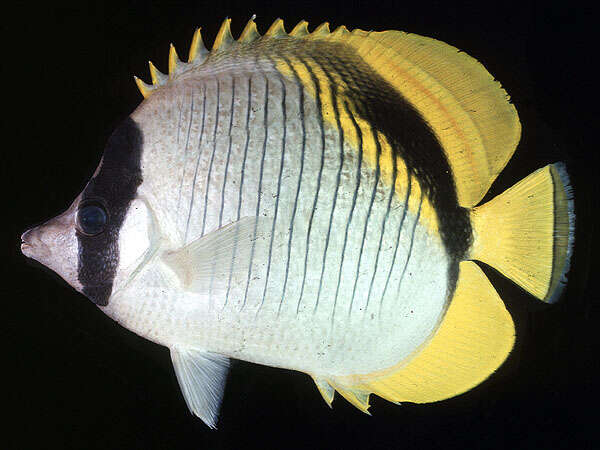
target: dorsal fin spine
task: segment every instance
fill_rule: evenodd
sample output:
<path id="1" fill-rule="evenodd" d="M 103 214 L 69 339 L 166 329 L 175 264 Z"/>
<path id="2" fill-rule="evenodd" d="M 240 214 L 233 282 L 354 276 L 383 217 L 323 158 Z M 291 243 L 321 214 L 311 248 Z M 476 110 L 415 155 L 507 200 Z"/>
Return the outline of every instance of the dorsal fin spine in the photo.
<path id="1" fill-rule="evenodd" d="M 148 61 L 150 73 L 151 75 L 153 85 L 158 86 L 162 85 L 167 81 L 168 77 L 166 74 L 164 74 L 157 69 L 151 61 Z"/>
<path id="2" fill-rule="evenodd" d="M 315 29 L 311 34 L 311 36 L 320 36 L 329 35 L 330 33 L 329 24 L 328 22 L 324 22 Z"/>
<path id="3" fill-rule="evenodd" d="M 274 37 L 287 36 L 287 34 L 284 27 L 284 23 L 282 19 L 278 17 L 273 23 L 270 27 L 265 34 L 265 36 Z"/>
<path id="4" fill-rule="evenodd" d="M 149 62 L 152 85 L 145 84 L 140 78 L 134 77 L 137 87 L 145 98 L 149 97 L 155 89 L 167 83 L 168 80 L 187 70 L 189 64 L 199 65 L 205 62 L 210 53 L 225 51 L 237 43 L 251 43 L 261 38 L 254 20 L 256 16 L 254 14 L 248 21 L 237 42 L 232 36 L 230 27 L 231 19 L 227 17 L 222 23 L 210 52 L 206 48 L 203 42 L 200 26 L 195 30 L 189 52 L 187 63 L 181 61 L 173 44 L 170 45 L 168 64 L 168 75 L 159 71 L 153 63 Z M 285 30 L 284 21 L 278 17 L 265 33 L 265 37 L 273 38 L 289 36 L 300 39 L 307 37 L 326 37 L 331 36 L 340 37 L 350 33 L 343 25 L 339 27 L 332 33 L 330 32 L 329 23 L 325 22 L 319 25 L 311 34 L 308 29 L 308 23 L 304 20 L 300 21 L 289 34 Z"/>
<path id="5" fill-rule="evenodd" d="M 338 37 L 346 35 L 350 33 L 348 29 L 343 25 L 342 25 L 338 27 L 331 33 L 332 36 L 337 38 Z"/>
<path id="6" fill-rule="evenodd" d="M 237 42 L 244 43 L 249 43 L 255 41 L 261 37 L 257 30 L 256 22 L 255 24 L 254 20 L 255 16 L 253 16 L 247 23 L 242 32 Z"/>
<path id="7" fill-rule="evenodd" d="M 178 56 L 175 48 L 173 44 L 170 44 L 170 47 L 168 65 L 169 77 L 173 77 L 177 69 L 177 67 L 181 62 Z"/>
<path id="8" fill-rule="evenodd" d="M 188 59 L 188 63 L 195 63 L 199 64 L 203 62 L 208 54 L 208 51 L 205 46 L 201 34 L 201 29 L 200 27 L 196 29 L 193 37 L 189 52 Z"/>
<path id="9" fill-rule="evenodd" d="M 304 20 L 302 20 L 293 28 L 289 35 L 293 37 L 295 37 L 300 38 L 309 34 L 308 27 L 308 22 Z"/>
<path id="10" fill-rule="evenodd" d="M 212 48 L 212 52 L 218 51 L 225 50 L 232 46 L 235 42 L 231 33 L 230 27 L 231 19 L 227 17 L 223 22 L 220 28 L 216 37 Z"/>
<path id="11" fill-rule="evenodd" d="M 136 76 L 134 76 L 134 79 L 137 86 L 139 90 L 143 96 L 145 98 L 149 97 L 154 89 L 157 87 L 155 86 L 146 84 L 146 83 Z"/>

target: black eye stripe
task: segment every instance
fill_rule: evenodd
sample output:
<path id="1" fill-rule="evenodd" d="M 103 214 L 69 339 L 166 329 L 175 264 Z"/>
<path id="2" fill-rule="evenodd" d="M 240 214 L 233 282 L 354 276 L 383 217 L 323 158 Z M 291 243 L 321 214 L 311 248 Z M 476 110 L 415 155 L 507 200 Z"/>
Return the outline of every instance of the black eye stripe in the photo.
<path id="1" fill-rule="evenodd" d="M 107 220 L 103 231 L 93 236 L 86 234 L 77 223 L 78 253 L 78 277 L 83 293 L 95 303 L 101 306 L 108 305 L 119 260 L 119 250 L 118 243 L 119 233 L 130 203 L 135 197 L 138 185 L 142 183 L 141 162 L 143 139 L 142 132 L 131 118 L 127 118 L 115 131 L 108 140 L 99 169 L 82 194 L 78 214 L 85 206 L 95 205 L 103 208 L 106 213 Z"/>

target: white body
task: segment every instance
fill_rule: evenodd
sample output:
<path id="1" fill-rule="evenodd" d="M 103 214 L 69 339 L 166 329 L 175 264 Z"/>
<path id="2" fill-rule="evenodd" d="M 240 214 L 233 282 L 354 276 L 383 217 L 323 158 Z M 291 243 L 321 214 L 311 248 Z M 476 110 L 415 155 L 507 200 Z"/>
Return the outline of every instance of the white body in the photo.
<path id="1" fill-rule="evenodd" d="M 438 326 L 446 309 L 449 260 L 438 234 L 430 234 L 414 212 L 405 209 L 406 199 L 394 195 L 387 215 L 391 187 L 380 178 L 369 214 L 376 178 L 376 169 L 362 161 L 359 190 L 353 206 L 360 152 L 344 141 L 341 171 L 340 134 L 334 127 L 320 123 L 316 100 L 292 80 L 286 80 L 265 62 L 262 73 L 244 71 L 242 67 L 214 69 L 213 73 L 198 71 L 160 89 L 131 115 L 143 132 L 143 181 L 136 201 L 148 207 L 147 234 L 127 221 L 140 221 L 139 215 L 126 219 L 126 225 L 120 236 L 124 250 L 135 239 L 148 249 L 144 255 L 121 256 L 122 261 L 131 259 L 131 270 L 119 270 L 129 278 L 117 278 L 109 305 L 102 309 L 111 317 L 143 337 L 172 348 L 195 348 L 267 365 L 294 369 L 323 377 L 372 372 L 398 364 L 426 342 Z M 230 280 L 217 280 L 203 292 L 188 292 L 162 258 L 165 254 L 242 218 L 257 216 L 268 223 L 265 244 L 273 230 L 272 245 L 266 244 L 267 252 L 256 252 L 249 274 L 233 272 Z M 342 251 L 351 210 L 344 259 Z"/>

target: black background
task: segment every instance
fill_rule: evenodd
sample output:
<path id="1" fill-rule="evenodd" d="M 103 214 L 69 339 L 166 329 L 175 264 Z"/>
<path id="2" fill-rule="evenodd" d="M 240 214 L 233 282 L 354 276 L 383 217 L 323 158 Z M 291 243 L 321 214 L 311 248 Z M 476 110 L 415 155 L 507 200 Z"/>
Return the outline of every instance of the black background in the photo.
<path id="1" fill-rule="evenodd" d="M 2 69 L 2 176 L 8 213 L 3 226 L 9 256 L 3 277 L 3 372 L 10 377 L 3 384 L 2 406 L 5 413 L 2 448 L 143 448 L 186 449 L 258 447 L 265 448 L 593 448 L 599 446 L 596 396 L 598 321 L 597 254 L 597 163 L 592 160 L 599 146 L 595 135 L 599 117 L 595 100 L 598 16 L 589 7 L 571 2 L 390 2 L 317 2 L 309 1 L 248 3 L 228 1 L 120 2 L 19 4 L 3 10 Z M 277 16 L 285 19 L 288 31 L 302 18 L 314 26 L 327 19 L 334 26 L 379 30 L 398 29 L 434 37 L 458 47 L 480 60 L 511 94 L 524 126 L 520 147 L 485 199 L 491 198 L 542 165 L 559 160 L 567 161 L 575 188 L 578 228 L 571 280 L 561 304 L 541 305 L 488 267 L 486 271 L 506 303 L 517 325 L 517 345 L 508 360 L 489 380 L 467 394 L 431 405 L 394 405 L 373 396 L 370 418 L 337 396 L 332 410 L 326 407 L 308 375 L 236 361 L 230 374 L 218 429 L 214 432 L 188 413 L 172 370 L 168 350 L 142 339 L 108 319 L 94 305 L 51 274 L 28 262 L 19 252 L 19 235 L 27 228 L 62 211 L 83 188 L 100 159 L 104 143 L 114 127 L 142 101 L 133 81 L 133 73 L 149 81 L 146 61 L 150 59 L 165 72 L 170 41 L 185 57 L 195 26 L 202 26 L 206 44 L 212 43 L 223 17 L 230 16 L 235 37 L 253 13 L 262 33 Z"/>

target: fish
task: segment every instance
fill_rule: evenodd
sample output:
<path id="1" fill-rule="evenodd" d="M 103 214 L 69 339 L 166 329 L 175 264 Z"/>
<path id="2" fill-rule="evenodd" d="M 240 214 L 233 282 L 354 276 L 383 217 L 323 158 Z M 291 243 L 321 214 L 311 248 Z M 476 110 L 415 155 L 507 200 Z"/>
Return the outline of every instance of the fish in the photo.
<path id="1" fill-rule="evenodd" d="M 546 303 L 557 303 L 567 282 L 574 242 L 575 218 L 572 189 L 564 162 L 547 164 L 484 204 L 482 200 L 515 151 L 521 135 L 521 122 L 508 94 L 478 60 L 439 40 L 400 31 L 371 32 L 340 26 L 331 32 L 327 21 L 311 31 L 303 20 L 288 33 L 280 18 L 261 36 L 252 17 L 237 40 L 232 37 L 229 18 L 224 21 L 210 51 L 205 48 L 200 27 L 194 33 L 187 62 L 181 61 L 174 46 L 170 47 L 167 75 L 149 63 L 152 84 L 134 78 L 144 100 L 110 135 L 96 172 L 66 211 L 21 235 L 22 253 L 53 270 L 112 319 L 142 337 L 169 349 L 176 377 L 190 412 L 215 429 L 232 358 L 302 372 L 310 376 L 330 408 L 336 392 L 368 415 L 371 394 L 396 403 L 429 403 L 448 399 L 473 389 L 497 370 L 509 355 L 516 339 L 513 318 L 478 263 L 488 264 L 534 297 Z"/>

